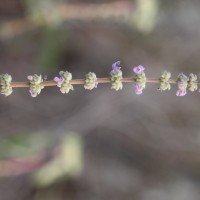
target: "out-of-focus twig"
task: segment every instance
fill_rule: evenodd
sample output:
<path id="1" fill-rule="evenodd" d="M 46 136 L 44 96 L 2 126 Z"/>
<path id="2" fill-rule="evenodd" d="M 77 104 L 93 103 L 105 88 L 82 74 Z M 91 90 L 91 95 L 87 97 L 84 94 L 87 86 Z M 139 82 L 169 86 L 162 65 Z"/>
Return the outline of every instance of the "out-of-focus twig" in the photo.
<path id="1" fill-rule="evenodd" d="M 128 17 L 132 12 L 134 8 L 133 2 L 127 1 L 119 1 L 117 2 L 97 4 L 91 3 L 93 4 L 62 4 L 58 5 L 52 7 L 52 13 L 49 9 L 47 10 L 43 9 L 41 14 L 40 12 L 38 18 L 32 16 L 28 16 L 25 18 L 15 20 L 3 23 L 0 27 L 0 39 L 7 39 L 23 33 L 27 31 L 33 30 L 42 26 L 47 25 L 54 25 L 55 21 L 61 23 L 67 20 L 77 19 L 78 20 L 84 20 L 105 19 L 117 17 Z"/>

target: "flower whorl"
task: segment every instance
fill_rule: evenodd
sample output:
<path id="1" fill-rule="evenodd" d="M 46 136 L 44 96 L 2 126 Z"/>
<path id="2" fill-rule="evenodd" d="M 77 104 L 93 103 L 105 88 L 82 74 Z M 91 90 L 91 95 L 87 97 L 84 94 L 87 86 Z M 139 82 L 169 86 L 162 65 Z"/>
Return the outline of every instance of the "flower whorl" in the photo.
<path id="1" fill-rule="evenodd" d="M 86 80 L 85 78 L 84 88 L 88 90 L 93 90 L 91 89 L 97 88 L 97 84 L 99 83 L 96 82 L 97 80 L 96 74 L 92 72 L 88 72 L 90 73 L 86 74 Z"/>
<path id="2" fill-rule="evenodd" d="M 115 89 L 116 91 L 121 90 L 122 90 L 123 86 L 122 81 L 122 77 L 123 79 L 122 74 L 121 67 L 119 67 L 120 63 L 120 61 L 118 61 L 112 64 L 112 71 L 110 72 L 112 84 L 111 89 Z"/>
<path id="3" fill-rule="evenodd" d="M 190 90 L 192 92 L 196 91 L 198 88 L 197 75 L 191 73 L 189 76 L 188 86 L 188 90 Z"/>
<path id="4" fill-rule="evenodd" d="M 133 71 L 137 74 L 136 77 L 135 79 L 134 77 L 135 82 L 134 85 L 135 89 L 135 93 L 138 95 L 142 94 L 144 87 L 145 89 L 146 83 L 146 77 L 144 72 L 145 68 L 143 66 L 139 65 L 139 66 L 133 68 Z"/>
<path id="5" fill-rule="evenodd" d="M 176 93 L 177 96 L 185 96 L 187 93 L 187 89 L 189 78 L 185 75 L 182 73 L 180 74 L 179 74 L 177 79 L 178 87 L 178 91 Z"/>
<path id="6" fill-rule="evenodd" d="M 12 94 L 13 91 L 11 85 L 12 78 L 11 75 L 5 74 L 1 75 L 0 76 L 0 93 L 6 96 L 10 96 L 8 95 Z"/>
<path id="7" fill-rule="evenodd" d="M 159 90 L 163 91 L 168 90 L 172 89 L 171 88 L 171 86 L 169 82 L 169 81 L 171 77 L 171 73 L 166 71 L 164 71 L 161 75 L 160 80 L 159 78 L 160 83 Z"/>
<path id="8" fill-rule="evenodd" d="M 30 89 L 29 91 L 32 97 L 35 97 L 41 93 L 41 90 L 45 87 L 40 84 L 44 81 L 43 80 L 41 75 L 34 74 L 36 75 L 31 76 L 33 75 L 30 75 L 27 77 L 30 82 Z"/>
<path id="9" fill-rule="evenodd" d="M 70 82 L 72 79 L 72 74 L 70 72 L 66 71 L 67 72 L 61 71 L 59 72 L 60 78 L 59 77 L 55 77 L 54 80 L 56 83 L 57 81 L 57 86 L 60 87 L 60 91 L 64 94 L 65 93 L 69 93 L 69 91 L 74 89 L 71 83 Z"/>

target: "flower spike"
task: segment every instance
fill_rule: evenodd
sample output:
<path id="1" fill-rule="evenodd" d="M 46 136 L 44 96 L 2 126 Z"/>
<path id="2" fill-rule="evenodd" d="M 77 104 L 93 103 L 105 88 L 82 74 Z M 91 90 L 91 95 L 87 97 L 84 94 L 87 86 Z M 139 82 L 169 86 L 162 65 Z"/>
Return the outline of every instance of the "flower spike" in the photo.
<path id="1" fill-rule="evenodd" d="M 58 86 L 63 94 L 69 92 L 74 89 L 73 85 L 75 84 L 79 85 L 83 85 L 86 90 L 91 90 L 97 87 L 98 83 L 104 84 L 105 83 L 111 83 L 111 88 L 117 91 L 123 89 L 123 83 L 130 83 L 134 85 L 136 95 L 141 95 L 146 86 L 146 83 L 154 83 L 159 84 L 158 90 L 163 91 L 171 89 L 171 85 L 177 85 L 179 89 L 175 92 L 177 96 L 185 96 L 188 90 L 192 92 L 198 90 L 198 86 L 200 82 L 198 82 L 198 76 L 192 73 L 187 76 L 182 73 L 178 75 L 177 79 L 171 79 L 171 73 L 167 71 L 162 72 L 160 77 L 156 78 L 146 78 L 145 72 L 145 67 L 139 65 L 133 68 L 133 72 L 135 73 L 135 77 L 125 77 L 123 78 L 120 64 L 120 60 L 112 64 L 112 68 L 110 72 L 110 77 L 98 78 L 94 72 L 90 72 L 85 75 L 85 79 L 72 79 L 72 74 L 67 71 L 60 71 L 58 77 L 56 76 L 52 81 L 47 81 L 47 76 L 36 75 L 30 75 L 27 77 L 29 81 L 27 82 L 11 82 L 12 78 L 9 74 L 0 75 L 0 93 L 6 96 L 10 95 L 13 91 L 12 88 L 23 87 L 30 87 L 29 91 L 32 97 L 36 97 L 39 93 L 40 94 L 42 89 L 47 86 Z"/>

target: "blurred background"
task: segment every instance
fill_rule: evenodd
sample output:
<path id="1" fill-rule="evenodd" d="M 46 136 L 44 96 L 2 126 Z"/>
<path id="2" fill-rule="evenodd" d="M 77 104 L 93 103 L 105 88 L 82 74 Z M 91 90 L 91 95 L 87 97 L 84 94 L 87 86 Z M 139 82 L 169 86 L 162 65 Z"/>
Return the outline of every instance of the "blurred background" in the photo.
<path id="1" fill-rule="evenodd" d="M 189 94 L 182 98 L 175 95 L 177 89 L 174 85 L 170 91 L 162 92 L 157 91 L 158 85 L 149 83 L 141 96 L 135 95 L 133 84 L 124 84 L 124 89 L 118 92 L 111 90 L 109 84 L 100 84 L 96 90 L 88 91 L 84 90 L 82 85 L 75 86 L 75 90 L 65 95 L 61 94 L 58 87 L 46 87 L 37 98 L 31 98 L 27 88 L 16 88 L 11 96 L 7 97 L 0 95 L 0 200 L 60 200 L 64 199 L 77 200 L 86 199 L 90 200 L 111 199 L 120 200 L 124 199 L 149 200 L 198 200 L 200 195 L 199 189 L 200 183 L 200 117 L 199 96 L 198 92 Z M 199 72 L 200 28 L 200 2 L 196 0 L 178 0 L 174 1 L 156 0 L 106 0 L 0 0 L 0 74 L 8 73 L 12 75 L 14 81 L 27 81 L 26 77 L 35 73 L 45 75 L 51 80 L 62 70 L 70 71 L 74 78 L 84 78 L 85 74 L 91 71 L 96 73 L 98 77 L 107 77 L 111 69 L 112 64 L 120 59 L 124 77 L 133 75 L 132 68 L 140 64 L 145 66 L 147 77 L 158 77 L 163 70 L 171 71 L 173 79 L 181 72 L 186 74 Z"/>

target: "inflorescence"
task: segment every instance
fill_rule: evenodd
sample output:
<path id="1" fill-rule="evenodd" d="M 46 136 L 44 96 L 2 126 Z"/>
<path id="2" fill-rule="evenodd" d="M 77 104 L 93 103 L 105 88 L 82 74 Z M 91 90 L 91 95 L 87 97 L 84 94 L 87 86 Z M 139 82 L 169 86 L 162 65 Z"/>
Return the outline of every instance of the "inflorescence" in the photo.
<path id="1" fill-rule="evenodd" d="M 111 88 L 117 91 L 123 89 L 123 83 L 133 83 L 133 87 L 135 88 L 135 93 L 138 95 L 142 94 L 143 90 L 145 89 L 146 83 L 158 83 L 159 85 L 158 90 L 163 91 L 171 89 L 171 84 L 177 84 L 178 88 L 176 95 L 179 96 L 185 96 L 188 90 L 192 92 L 196 91 L 198 88 L 198 79 L 197 75 L 191 73 L 188 77 L 182 73 L 178 75 L 177 79 L 171 79 L 171 73 L 166 71 L 161 74 L 160 78 L 147 78 L 144 72 L 145 68 L 140 65 L 133 68 L 133 72 L 135 73 L 135 76 L 128 78 L 123 78 L 121 69 L 120 64 L 120 60 L 112 64 L 112 69 L 110 73 L 110 77 L 104 78 L 98 78 L 94 72 L 90 72 L 86 75 L 85 79 L 72 79 L 72 74 L 69 72 L 60 71 L 59 76 L 50 81 L 43 80 L 42 76 L 37 74 L 33 75 L 29 75 L 27 78 L 30 82 L 12 82 L 12 76 L 7 74 L 0 75 L 0 93 L 6 96 L 11 95 L 13 91 L 12 87 L 30 87 L 29 91 L 32 97 L 36 97 L 40 94 L 42 89 L 46 86 L 55 86 L 59 87 L 61 92 L 64 94 L 69 92 L 74 89 L 73 85 L 80 84 L 84 85 L 84 89 L 91 90 L 97 87 L 98 83 L 111 83 Z"/>

